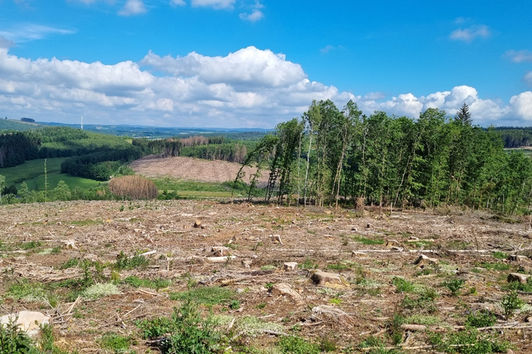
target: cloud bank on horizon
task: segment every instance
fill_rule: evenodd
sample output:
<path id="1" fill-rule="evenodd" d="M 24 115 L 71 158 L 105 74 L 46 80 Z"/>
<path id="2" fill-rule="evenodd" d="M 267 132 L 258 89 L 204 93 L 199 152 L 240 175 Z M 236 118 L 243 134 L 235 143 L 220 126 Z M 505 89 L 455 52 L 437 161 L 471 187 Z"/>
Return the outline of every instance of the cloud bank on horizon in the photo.
<path id="1" fill-rule="evenodd" d="M 101 63 L 41 58 L 34 60 L 11 55 L 8 48 L 0 48 L 0 115 L 12 117 L 30 116 L 42 121 L 58 121 L 75 122 L 80 115 L 84 115 L 86 122 L 122 124 L 154 124 L 167 126 L 244 127 L 271 127 L 280 122 L 302 114 L 313 100 L 330 99 L 341 106 L 349 100 L 354 100 L 367 115 L 380 110 L 399 116 L 415 117 L 428 108 L 440 108 L 453 115 L 464 102 L 469 105 L 474 123 L 482 125 L 532 125 L 532 91 L 517 93 L 506 102 L 481 97 L 474 87 L 458 85 L 447 90 L 429 93 L 422 96 L 406 93 L 387 98 L 375 93 L 363 95 L 339 90 L 334 86 L 310 80 L 301 65 L 288 60 L 284 54 L 249 46 L 223 56 L 207 56 L 194 52 L 182 57 L 161 56 L 150 51 L 140 62 L 124 61 L 111 65 Z"/>

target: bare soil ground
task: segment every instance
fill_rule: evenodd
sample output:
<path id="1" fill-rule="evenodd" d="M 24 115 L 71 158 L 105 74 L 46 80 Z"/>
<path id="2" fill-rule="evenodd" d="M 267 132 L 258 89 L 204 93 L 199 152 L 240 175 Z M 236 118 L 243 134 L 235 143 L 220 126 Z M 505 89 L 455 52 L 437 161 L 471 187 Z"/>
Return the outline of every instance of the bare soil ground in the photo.
<path id="1" fill-rule="evenodd" d="M 169 315 L 180 302 L 171 298 L 171 294 L 183 292 L 192 287 L 222 287 L 234 290 L 239 305 L 232 308 L 226 303 L 213 305 L 212 312 L 230 319 L 225 326 L 240 345 L 274 351 L 280 336 L 286 333 L 318 342 L 324 338 L 336 344 L 336 351 L 365 352 L 359 345 L 370 336 L 382 339 L 384 346 L 391 346 L 392 318 L 399 313 L 404 319 L 400 334 L 400 349 L 413 352 L 434 351 L 428 344 L 428 332 L 453 333 L 461 329 L 469 313 L 481 309 L 490 309 L 497 317 L 496 327 L 480 330 L 484 333 L 494 333 L 511 342 L 514 352 L 532 353 L 531 310 L 532 293 L 519 290 L 518 295 L 525 305 L 511 315 L 504 316 L 501 300 L 507 295 L 507 277 L 510 272 L 531 273 L 531 231 L 528 221 L 509 223 L 500 221 L 488 214 L 455 211 L 447 214 L 416 211 L 393 212 L 390 216 L 376 212 L 287 207 L 246 204 L 233 204 L 210 201 L 162 201 L 146 202 L 81 201 L 0 206 L 0 295 L 0 315 L 25 309 L 41 311 L 53 317 L 57 344 L 63 348 L 83 352 L 104 352 L 100 340 L 105 333 L 115 333 L 135 338 L 130 348 L 142 353 L 149 349 L 135 324 L 137 320 Z M 69 287 L 54 286 L 67 279 L 80 279 L 84 272 L 78 267 L 60 269 L 70 259 L 89 259 L 100 265 L 100 282 L 115 280 L 121 293 L 93 300 L 68 297 Z M 29 297 L 16 298 L 12 285 L 22 283 L 48 287 L 57 300 L 54 304 Z M 111 270 L 120 252 L 131 255 L 147 251 L 156 251 L 147 257 L 149 265 L 128 270 Z M 131 275 L 153 279 L 171 279 L 171 286 L 159 290 L 135 287 L 118 281 Z M 237 257 L 222 263 L 209 263 L 212 246 L 225 246 L 225 253 Z M 317 285 L 311 278 L 317 268 L 340 276 Z M 260 323 L 254 330 L 236 329 L 240 319 L 251 316 Z M 465 281 L 455 297 L 443 283 L 454 278 Z M 412 289 L 398 289 L 395 277 L 401 277 L 414 285 Z M 413 264 L 420 254 L 433 258 L 435 263 Z M 432 290 L 436 292 L 435 300 L 423 300 L 422 295 Z M 293 292 L 284 293 L 275 287 L 284 282 Z M 298 262 L 296 269 L 284 269 L 284 262 Z M 525 255 L 515 260 L 507 260 L 507 255 Z M 197 219 L 202 227 L 193 227 Z"/>
<path id="2" fill-rule="evenodd" d="M 231 162 L 216 160 L 208 160 L 185 157 L 176 157 L 162 158 L 149 156 L 132 162 L 129 166 L 137 173 L 149 177 L 163 177 L 167 176 L 187 180 L 192 180 L 204 182 L 222 182 L 233 181 L 241 166 L 240 164 Z M 256 172 L 256 169 L 246 167 L 243 171 L 245 172 L 244 182 L 249 183 L 251 175 Z M 266 185 L 268 178 L 268 172 L 264 171 L 259 181 L 258 185 Z"/>

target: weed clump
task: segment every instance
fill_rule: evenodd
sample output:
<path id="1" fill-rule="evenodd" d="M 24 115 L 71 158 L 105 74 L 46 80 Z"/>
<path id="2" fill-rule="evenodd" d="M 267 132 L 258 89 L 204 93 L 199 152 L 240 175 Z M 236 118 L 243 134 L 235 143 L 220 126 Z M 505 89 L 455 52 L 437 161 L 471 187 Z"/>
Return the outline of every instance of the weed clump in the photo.
<path id="1" fill-rule="evenodd" d="M 143 335 L 150 339 L 158 339 L 152 343 L 163 353 L 205 353 L 218 352 L 224 343 L 224 339 L 222 335 L 216 328 L 216 321 L 211 317 L 204 319 L 199 312 L 196 304 L 187 299 L 179 309 L 174 309 L 174 313 L 170 319 L 156 319 L 142 322 L 137 324 L 143 331 Z M 164 338 L 158 338 L 163 334 Z"/>
<path id="2" fill-rule="evenodd" d="M 402 307 L 408 310 L 415 310 L 423 312 L 433 313 L 437 310 L 434 301 L 438 294 L 435 290 L 431 289 L 423 289 L 423 291 L 416 297 L 405 296 L 402 302 Z"/>
<path id="3" fill-rule="evenodd" d="M 414 291 L 414 284 L 402 278 L 398 277 L 394 277 L 392 280 L 392 284 L 396 287 L 396 291 L 400 293 L 405 292 L 410 292 Z"/>
<path id="4" fill-rule="evenodd" d="M 460 295 L 459 294 L 460 289 L 464 286 L 465 281 L 462 279 L 454 278 L 446 281 L 442 284 L 446 287 L 451 291 L 451 295 L 454 296 Z"/>
<path id="5" fill-rule="evenodd" d="M 171 318 L 165 317 L 158 317 L 153 319 L 138 321 L 135 325 L 142 330 L 142 337 L 145 339 L 155 338 L 160 337 L 171 332 L 173 323 Z"/>
<path id="6" fill-rule="evenodd" d="M 139 268 L 145 267 L 149 264 L 149 260 L 143 256 L 139 255 L 135 255 L 131 257 L 129 257 L 122 251 L 117 255 L 117 259 L 114 267 L 119 270 Z"/>

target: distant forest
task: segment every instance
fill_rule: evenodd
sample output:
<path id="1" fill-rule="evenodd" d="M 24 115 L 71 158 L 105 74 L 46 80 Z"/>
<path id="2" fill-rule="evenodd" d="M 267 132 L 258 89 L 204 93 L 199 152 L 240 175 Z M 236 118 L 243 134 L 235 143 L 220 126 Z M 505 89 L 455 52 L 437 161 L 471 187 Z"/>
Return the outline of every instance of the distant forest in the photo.
<path id="1" fill-rule="evenodd" d="M 278 125 L 274 134 L 265 136 L 248 154 L 243 166 L 252 165 L 259 168 L 254 180 L 265 170 L 270 172 L 265 200 L 275 199 L 279 202 L 295 200 L 301 203 L 322 205 L 327 204 L 367 204 L 385 207 L 455 205 L 465 205 L 476 208 L 486 208 L 508 213 L 520 212 L 529 213 L 532 193 L 532 160 L 521 152 L 506 152 L 499 131 L 472 126 L 468 106 L 464 105 L 455 117 L 449 119 L 444 111 L 429 108 L 416 120 L 405 117 L 392 117 L 383 112 L 376 112 L 369 116 L 362 113 L 354 102 L 349 102 L 341 111 L 331 100 L 313 103 L 300 119 L 295 119 Z M 504 133 L 516 141 L 525 141 L 517 130 L 505 128 Z M 254 182 L 249 190 L 249 198 L 253 198 Z"/>
<path id="2" fill-rule="evenodd" d="M 200 158 L 225 160 L 260 167 L 252 179 L 248 194 L 251 199 L 256 192 L 255 183 L 261 173 L 269 173 L 269 181 L 265 192 L 257 193 L 277 202 L 295 201 L 305 204 L 366 204 L 384 207 L 458 205 L 491 209 L 507 213 L 521 212 L 529 214 L 532 189 L 532 160 L 520 151 L 504 150 L 505 146 L 512 148 L 530 145 L 532 128 L 481 128 L 472 125 L 468 108 L 465 104 L 455 117 L 450 117 L 443 111 L 430 108 L 417 119 L 390 116 L 381 111 L 368 116 L 362 113 L 352 101 L 341 110 L 331 101 L 314 102 L 301 118 L 279 124 L 273 134 L 263 135 L 260 139 L 252 133 L 240 133 L 245 139 L 239 140 L 225 136 L 198 136 L 158 139 L 120 137 L 65 127 L 48 127 L 22 131 L 5 131 L 0 134 L 0 168 L 19 165 L 28 160 L 58 157 L 66 158 L 61 164 L 61 173 L 103 182 L 116 175 L 131 173 L 126 166 L 128 162 L 150 154 L 162 156 L 187 156 Z"/>
<path id="3" fill-rule="evenodd" d="M 494 129 L 502 136 L 503 142 L 505 148 L 517 148 L 521 147 L 532 146 L 532 127 L 523 128 L 503 127 L 499 127 Z"/>
<path id="4" fill-rule="evenodd" d="M 0 168 L 16 166 L 29 160 L 59 157 L 70 157 L 61 164 L 61 172 L 72 176 L 81 177 L 102 181 L 107 180 L 119 170 L 123 170 L 122 166 L 128 162 L 149 154 L 156 154 L 164 157 L 173 156 L 187 156 L 208 159 L 216 159 L 242 163 L 247 155 L 247 150 L 255 146 L 256 140 L 246 140 L 238 141 L 219 136 L 158 139 L 151 140 L 143 138 L 135 139 L 95 133 L 82 130 L 64 127 L 47 127 L 45 128 L 22 131 L 8 131 L 0 134 Z"/>

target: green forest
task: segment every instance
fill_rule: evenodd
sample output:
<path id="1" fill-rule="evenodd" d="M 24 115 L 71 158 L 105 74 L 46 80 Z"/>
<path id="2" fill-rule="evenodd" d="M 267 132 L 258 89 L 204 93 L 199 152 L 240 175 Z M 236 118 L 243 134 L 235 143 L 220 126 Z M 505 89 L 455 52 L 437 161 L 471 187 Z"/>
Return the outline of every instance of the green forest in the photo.
<path id="1" fill-rule="evenodd" d="M 518 149 L 531 144 L 532 128 L 483 128 L 472 125 L 468 108 L 465 104 L 454 118 L 434 108 L 423 112 L 418 119 L 390 116 L 383 112 L 365 116 L 352 101 L 340 110 L 332 101 L 314 102 L 301 117 L 279 124 L 272 134 L 243 133 L 223 135 L 190 136 L 158 139 L 132 138 L 103 134 L 66 127 L 44 127 L 28 130 L 5 130 L 0 133 L 0 176 L 0 196 L 4 195 L 3 202 L 40 201 L 54 199 L 99 199 L 109 197 L 104 185 L 111 177 L 134 173 L 126 165 L 131 161 L 153 153 L 162 157 L 184 156 L 215 160 L 224 160 L 259 167 L 246 191 L 249 200 L 260 195 L 269 201 L 338 206 L 374 205 L 381 207 L 432 207 L 440 205 L 462 205 L 474 208 L 489 209 L 504 213 L 529 213 L 532 188 L 532 165 L 528 149 Z M 268 186 L 259 190 L 256 182 L 261 174 L 268 174 Z M 243 187 L 241 172 L 235 179 L 240 193 Z M 227 184 L 219 190 L 227 195 Z M 195 192 L 204 188 L 193 186 Z"/>
<path id="2" fill-rule="evenodd" d="M 529 213 L 532 193 L 532 160 L 519 151 L 506 152 L 500 134 L 494 129 L 483 129 L 472 125 L 468 106 L 464 104 L 455 117 L 449 118 L 444 111 L 429 108 L 416 119 L 390 116 L 383 112 L 376 112 L 369 116 L 364 115 L 352 101 L 340 110 L 331 100 L 313 103 L 301 118 L 279 124 L 274 134 L 265 136 L 247 156 L 242 166 L 259 166 L 256 176 L 269 170 L 269 179 L 265 199 L 281 202 L 323 205 L 373 205 L 390 208 L 407 206 L 432 207 L 439 205 L 464 205 L 469 207 L 490 209 L 506 213 Z M 253 198 L 255 186 L 251 183 L 248 198 Z"/>

